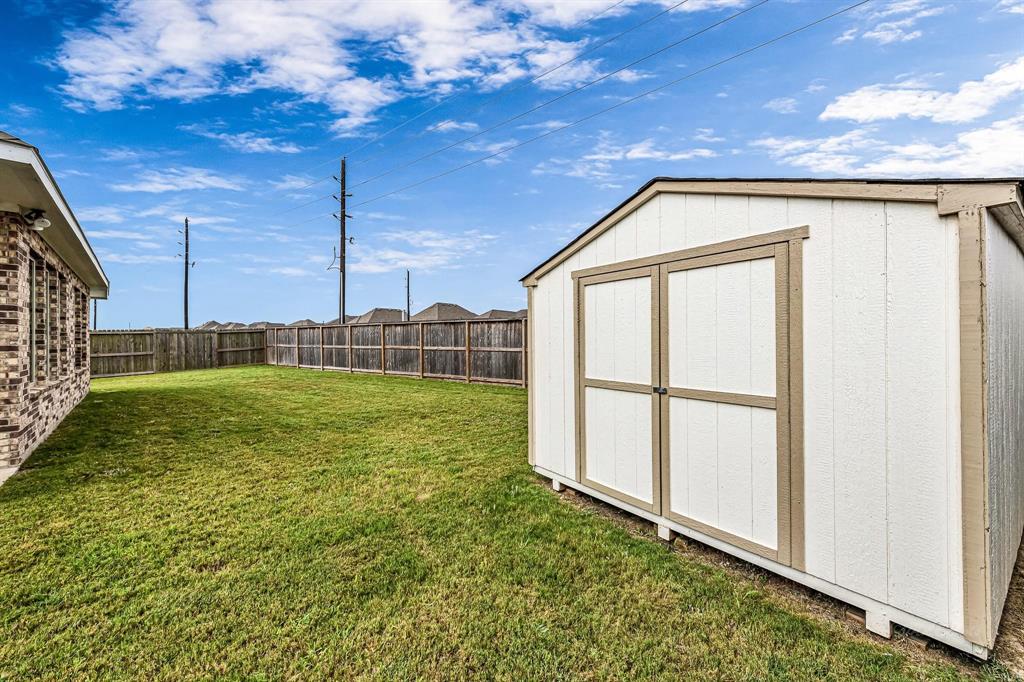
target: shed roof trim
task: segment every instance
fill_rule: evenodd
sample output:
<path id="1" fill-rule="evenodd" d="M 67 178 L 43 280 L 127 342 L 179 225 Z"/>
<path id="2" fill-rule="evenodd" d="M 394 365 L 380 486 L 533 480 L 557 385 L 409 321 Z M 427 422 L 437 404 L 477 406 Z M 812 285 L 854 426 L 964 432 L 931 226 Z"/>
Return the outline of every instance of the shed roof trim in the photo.
<path id="1" fill-rule="evenodd" d="M 956 212 L 967 196 L 987 205 L 1012 203 L 1019 209 L 1020 190 L 1024 177 L 999 178 L 915 179 L 908 180 L 876 179 L 749 178 L 688 178 L 654 177 L 632 195 L 527 274 L 521 280 L 525 286 L 536 286 L 537 280 L 657 194 L 665 192 L 851 199 L 927 202 L 942 204 L 940 208 L 948 212 Z M 1014 229 L 1004 225 L 1013 236 Z"/>

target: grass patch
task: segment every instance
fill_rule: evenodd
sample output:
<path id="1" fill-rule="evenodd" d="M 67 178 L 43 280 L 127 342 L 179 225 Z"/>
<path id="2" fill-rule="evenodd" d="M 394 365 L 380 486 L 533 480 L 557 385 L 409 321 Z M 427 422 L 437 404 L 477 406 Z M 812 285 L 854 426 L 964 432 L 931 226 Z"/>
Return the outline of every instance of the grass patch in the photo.
<path id="1" fill-rule="evenodd" d="M 625 679 L 957 679 L 965 670 L 946 661 L 921 661 L 851 634 L 843 626 L 793 613 L 756 582 L 674 553 L 613 521 L 563 501 L 538 483 L 526 463 L 526 393 L 515 389 L 263 367 L 251 367 L 103 380 L 0 493 L 0 678 L 240 678 Z"/>

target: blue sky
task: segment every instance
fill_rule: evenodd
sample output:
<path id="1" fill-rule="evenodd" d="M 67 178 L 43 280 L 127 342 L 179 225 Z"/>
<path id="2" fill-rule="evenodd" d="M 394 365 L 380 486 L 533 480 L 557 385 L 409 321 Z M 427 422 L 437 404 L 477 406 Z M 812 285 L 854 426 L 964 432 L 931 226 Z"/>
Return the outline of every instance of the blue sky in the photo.
<path id="1" fill-rule="evenodd" d="M 440 299 L 480 311 L 526 305 L 518 278 L 653 176 L 999 176 L 1024 174 L 1024 0 L 874 0 L 815 27 L 592 119 L 409 190 L 394 191 L 520 143 L 667 83 L 854 3 L 828 0 L 690 0 L 658 16 L 679 1 L 505 0 L 478 4 L 456 0 L 308 2 L 157 0 L 103 4 L 35 1 L 0 3 L 7 34 L 0 127 L 39 146 L 113 281 L 109 301 L 100 303 L 101 327 L 173 326 L 181 323 L 180 220 L 188 214 L 193 223 L 192 322 L 321 319 L 336 317 L 337 276 L 327 269 L 338 234 L 330 195 L 338 156 L 347 152 L 352 190 L 349 311 L 404 306 L 404 270 L 412 270 L 414 311 Z M 468 137 L 605 75 L 604 80 L 417 163 L 408 162 Z M 627 68 L 621 68 L 718 21 L 719 26 Z M 615 41 L 600 43 L 650 18 L 657 17 Z M 373 138 L 433 107 L 394 133 Z"/>

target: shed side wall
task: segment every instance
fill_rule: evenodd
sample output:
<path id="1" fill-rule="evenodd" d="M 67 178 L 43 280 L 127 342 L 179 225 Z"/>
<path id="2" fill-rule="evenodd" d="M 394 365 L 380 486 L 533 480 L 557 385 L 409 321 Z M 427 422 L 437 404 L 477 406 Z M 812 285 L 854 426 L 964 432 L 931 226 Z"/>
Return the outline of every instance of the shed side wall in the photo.
<path id="1" fill-rule="evenodd" d="M 991 606 L 994 634 L 1004 605 L 1024 526 L 1024 256 L 1003 229 L 990 215 L 986 215 L 987 331 L 988 345 L 988 499 L 989 503 Z"/>
<path id="2" fill-rule="evenodd" d="M 575 479 L 572 271 L 802 225 L 810 225 L 810 238 L 804 241 L 804 335 L 806 572 L 961 632 L 963 627 L 962 564 L 959 495 L 959 327 L 956 219 L 939 217 L 935 204 L 799 198 L 658 194 L 539 280 L 533 295 L 535 317 L 535 450 L 537 466 Z"/>

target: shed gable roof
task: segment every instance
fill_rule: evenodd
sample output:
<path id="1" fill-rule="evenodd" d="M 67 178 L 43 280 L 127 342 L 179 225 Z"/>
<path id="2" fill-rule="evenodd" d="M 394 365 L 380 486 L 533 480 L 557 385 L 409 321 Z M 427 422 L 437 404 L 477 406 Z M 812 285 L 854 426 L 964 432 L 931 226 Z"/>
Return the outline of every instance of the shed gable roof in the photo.
<path id="1" fill-rule="evenodd" d="M 633 194 L 520 279 L 526 287 L 535 286 L 539 279 L 630 213 L 661 193 L 717 194 L 925 202 L 938 203 L 940 215 L 953 213 L 966 206 L 1008 207 L 996 215 L 1024 252 L 1024 215 L 1021 211 L 1021 189 L 1024 178 L 962 179 L 913 179 L 909 180 L 873 179 L 753 178 L 688 178 L 654 177 Z"/>

